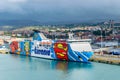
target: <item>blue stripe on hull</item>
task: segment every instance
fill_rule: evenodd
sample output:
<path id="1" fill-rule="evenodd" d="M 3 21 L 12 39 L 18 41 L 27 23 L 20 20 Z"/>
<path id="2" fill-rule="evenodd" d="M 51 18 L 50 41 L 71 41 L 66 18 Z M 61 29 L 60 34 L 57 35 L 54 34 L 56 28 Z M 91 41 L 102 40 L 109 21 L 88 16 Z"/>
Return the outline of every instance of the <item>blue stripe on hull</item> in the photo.
<path id="1" fill-rule="evenodd" d="M 83 52 L 73 51 L 70 46 L 69 44 L 68 46 L 69 50 L 68 51 L 68 56 L 69 60 L 74 61 L 88 62 L 88 60 L 93 54 L 93 52 Z"/>
<path id="2" fill-rule="evenodd" d="M 84 61 L 81 62 L 87 62 L 88 61 L 88 57 L 83 54 L 79 52 L 75 51 L 78 56 Z"/>
<path id="3" fill-rule="evenodd" d="M 95 53 L 91 52 L 84 52 L 86 51 L 82 52 L 83 54 L 89 58 Z"/>
<path id="4" fill-rule="evenodd" d="M 76 54 L 71 48 L 69 44 L 68 46 L 69 50 L 68 51 L 69 55 L 68 53 L 68 58 L 72 61 L 80 61 L 79 56 L 78 58 L 78 54 L 77 56 Z"/>
<path id="5" fill-rule="evenodd" d="M 53 47 L 51 47 L 50 50 L 52 54 L 51 55 L 52 58 L 57 59 L 56 55 L 54 51 Z"/>

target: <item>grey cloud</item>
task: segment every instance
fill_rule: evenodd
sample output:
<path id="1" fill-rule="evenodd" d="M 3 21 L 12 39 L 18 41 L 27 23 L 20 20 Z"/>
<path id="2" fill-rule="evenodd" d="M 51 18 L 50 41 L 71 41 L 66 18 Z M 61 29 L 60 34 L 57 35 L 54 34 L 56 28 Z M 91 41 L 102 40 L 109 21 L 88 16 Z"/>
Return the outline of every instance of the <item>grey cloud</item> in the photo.
<path id="1" fill-rule="evenodd" d="M 39 20 L 45 22 L 53 21 L 54 22 L 69 21 L 67 22 L 83 21 L 99 19 L 105 19 L 116 18 L 120 17 L 120 4 L 119 6 L 120 1 L 118 0 L 2 0 L 0 3 L 0 14 L 4 12 L 4 14 L 6 14 L 6 12 L 9 17 L 11 13 L 13 16 L 13 14 L 17 16 L 16 20 L 17 19 L 24 19 Z M 3 14 L 2 17 L 3 18 L 4 18 Z M 1 18 L 1 14 L 0 16 Z"/>

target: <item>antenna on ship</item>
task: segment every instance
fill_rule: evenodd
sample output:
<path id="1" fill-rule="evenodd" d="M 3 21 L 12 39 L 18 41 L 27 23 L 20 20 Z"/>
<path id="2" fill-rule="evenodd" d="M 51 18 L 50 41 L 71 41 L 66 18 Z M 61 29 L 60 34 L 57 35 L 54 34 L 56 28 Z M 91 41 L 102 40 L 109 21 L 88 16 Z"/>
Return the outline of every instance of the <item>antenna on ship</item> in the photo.
<path id="1" fill-rule="evenodd" d="M 113 38 L 114 39 L 115 39 L 115 35 L 114 24 L 114 20 L 112 20 L 112 28 L 113 32 L 112 30 Z"/>

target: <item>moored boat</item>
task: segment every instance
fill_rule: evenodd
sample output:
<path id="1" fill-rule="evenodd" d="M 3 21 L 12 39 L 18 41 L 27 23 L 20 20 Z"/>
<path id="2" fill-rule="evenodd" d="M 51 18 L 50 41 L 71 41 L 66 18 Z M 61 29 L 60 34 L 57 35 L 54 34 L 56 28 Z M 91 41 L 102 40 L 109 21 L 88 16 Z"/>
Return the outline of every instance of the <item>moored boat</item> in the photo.
<path id="1" fill-rule="evenodd" d="M 61 60 L 70 61 L 84 62 L 88 62 L 88 60 L 93 54 L 93 52 L 91 46 L 89 42 L 83 42 L 75 41 L 75 40 L 71 42 L 72 41 L 66 40 L 51 40 L 46 38 L 43 34 L 36 30 L 34 30 L 34 34 L 33 39 L 32 41 L 23 41 L 19 42 L 15 41 L 11 42 L 10 46 L 11 50 L 10 51 L 11 53 L 25 55 L 37 57 L 49 59 Z"/>

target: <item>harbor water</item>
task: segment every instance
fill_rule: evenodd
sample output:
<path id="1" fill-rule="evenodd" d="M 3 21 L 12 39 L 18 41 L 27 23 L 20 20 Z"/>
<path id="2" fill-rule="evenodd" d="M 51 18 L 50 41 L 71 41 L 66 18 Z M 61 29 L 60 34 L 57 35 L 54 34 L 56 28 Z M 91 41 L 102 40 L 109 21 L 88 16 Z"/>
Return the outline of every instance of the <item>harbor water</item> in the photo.
<path id="1" fill-rule="evenodd" d="M 0 54 L 0 80 L 120 80 L 120 66 L 118 65 L 114 65 L 99 63 L 92 62 L 90 63 L 86 63 L 72 62 L 58 61 L 52 60 L 40 59 L 42 58 L 29 57 L 17 55 L 5 54 Z"/>

